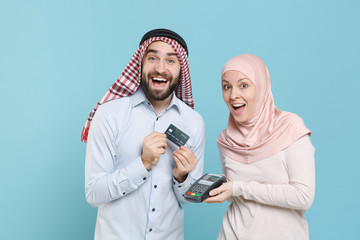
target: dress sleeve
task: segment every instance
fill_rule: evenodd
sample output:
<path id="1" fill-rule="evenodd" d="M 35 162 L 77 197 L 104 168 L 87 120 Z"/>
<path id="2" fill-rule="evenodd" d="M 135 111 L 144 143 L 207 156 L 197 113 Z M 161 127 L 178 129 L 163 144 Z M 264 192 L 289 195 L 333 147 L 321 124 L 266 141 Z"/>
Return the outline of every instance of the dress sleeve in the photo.
<path id="1" fill-rule="evenodd" d="M 233 184 L 233 196 L 240 196 L 248 200 L 252 200 L 263 204 L 300 210 L 306 210 L 311 207 L 315 193 L 315 163 L 314 154 L 315 150 L 311 143 L 309 135 L 307 134 L 289 146 L 286 150 L 286 165 L 289 177 L 289 182 L 286 184 L 264 184 L 252 181 L 235 181 Z"/>
<path id="2" fill-rule="evenodd" d="M 139 157 L 122 168 L 116 170 L 114 165 L 116 153 L 116 149 L 115 145 L 117 132 L 117 125 L 113 119 L 106 114 L 100 107 L 95 115 L 91 125 L 87 144 L 85 166 L 85 192 L 88 203 L 95 206 L 118 199 L 126 195 L 135 190 L 147 180 L 150 178 L 150 174 L 145 168 L 141 161 L 141 157 Z"/>

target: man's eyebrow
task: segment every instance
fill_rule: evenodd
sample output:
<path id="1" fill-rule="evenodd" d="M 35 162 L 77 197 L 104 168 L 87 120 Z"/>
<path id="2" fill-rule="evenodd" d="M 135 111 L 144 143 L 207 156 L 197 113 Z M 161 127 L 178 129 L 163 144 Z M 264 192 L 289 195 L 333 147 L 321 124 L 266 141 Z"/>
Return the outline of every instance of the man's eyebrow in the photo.
<path id="1" fill-rule="evenodd" d="M 157 54 L 159 51 L 154 49 L 148 49 L 146 53 L 146 54 L 151 53 Z M 169 56 L 177 56 L 177 54 L 175 53 L 165 53 Z"/>
<path id="2" fill-rule="evenodd" d="M 148 53 L 157 53 L 158 51 L 157 50 L 149 49 L 146 51 L 146 55 Z"/>

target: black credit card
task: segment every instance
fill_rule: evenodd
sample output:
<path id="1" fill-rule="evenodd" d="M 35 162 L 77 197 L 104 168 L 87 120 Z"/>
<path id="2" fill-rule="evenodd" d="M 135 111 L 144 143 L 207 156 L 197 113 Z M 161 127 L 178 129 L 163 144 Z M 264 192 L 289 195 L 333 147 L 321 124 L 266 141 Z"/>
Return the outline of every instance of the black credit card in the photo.
<path id="1" fill-rule="evenodd" d="M 172 124 L 170 124 L 170 125 L 166 131 L 165 132 L 166 136 L 167 134 L 167 139 L 168 139 L 172 142 L 179 147 L 182 146 L 184 146 L 186 142 L 187 142 L 190 137 L 178 128 Z"/>

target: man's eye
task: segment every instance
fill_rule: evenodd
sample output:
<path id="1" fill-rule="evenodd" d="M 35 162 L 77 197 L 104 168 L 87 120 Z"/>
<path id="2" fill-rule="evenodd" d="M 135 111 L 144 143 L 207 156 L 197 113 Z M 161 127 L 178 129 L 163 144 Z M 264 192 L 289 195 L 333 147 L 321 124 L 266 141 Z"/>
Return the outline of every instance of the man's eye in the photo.
<path id="1" fill-rule="evenodd" d="M 157 59 L 154 57 L 149 57 L 148 60 L 151 61 L 155 61 Z"/>
<path id="2" fill-rule="evenodd" d="M 168 63 L 171 64 L 175 63 L 175 61 L 171 59 L 170 60 L 169 58 Z"/>

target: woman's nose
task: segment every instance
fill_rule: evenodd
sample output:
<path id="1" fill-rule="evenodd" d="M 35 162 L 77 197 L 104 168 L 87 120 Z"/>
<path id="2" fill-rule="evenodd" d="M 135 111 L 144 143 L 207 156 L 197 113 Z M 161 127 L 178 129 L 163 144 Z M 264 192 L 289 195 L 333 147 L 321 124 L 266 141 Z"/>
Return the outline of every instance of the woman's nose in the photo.
<path id="1" fill-rule="evenodd" d="M 240 92 L 235 88 L 234 87 L 231 91 L 230 96 L 231 99 L 236 99 L 241 97 Z"/>

